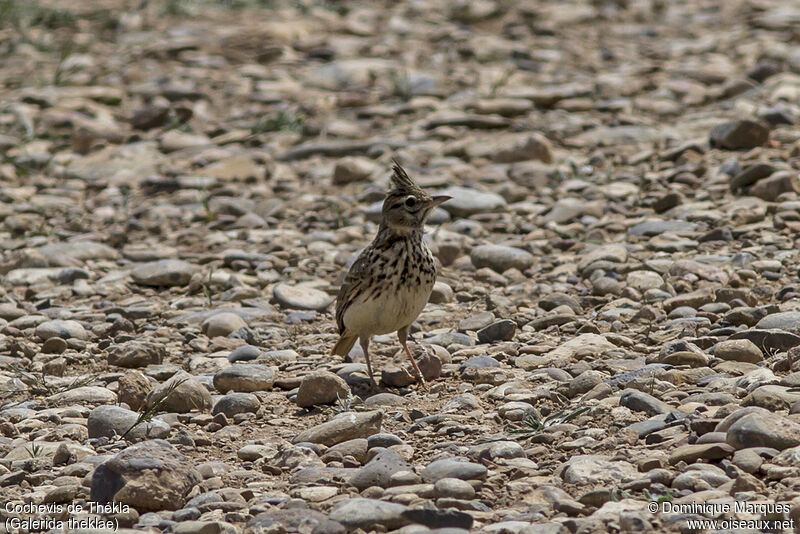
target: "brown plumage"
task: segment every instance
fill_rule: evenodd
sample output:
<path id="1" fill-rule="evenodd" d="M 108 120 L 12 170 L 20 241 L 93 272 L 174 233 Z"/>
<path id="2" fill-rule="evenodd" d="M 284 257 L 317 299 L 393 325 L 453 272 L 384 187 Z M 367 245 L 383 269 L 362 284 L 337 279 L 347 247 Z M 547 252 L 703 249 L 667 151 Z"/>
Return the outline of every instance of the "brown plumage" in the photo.
<path id="1" fill-rule="evenodd" d="M 368 349 L 370 337 L 395 331 L 420 380 L 424 385 L 424 379 L 407 345 L 408 329 L 427 303 L 436 277 L 435 259 L 423 240 L 423 225 L 432 210 L 451 197 L 443 196 L 432 197 L 418 186 L 398 163 L 393 162 L 392 187 L 384 201 L 381 222 L 377 235 L 352 265 L 338 294 L 336 308 L 336 323 L 341 337 L 332 350 L 332 354 L 346 356 L 358 339 L 361 343 L 370 379 L 374 380 Z"/>

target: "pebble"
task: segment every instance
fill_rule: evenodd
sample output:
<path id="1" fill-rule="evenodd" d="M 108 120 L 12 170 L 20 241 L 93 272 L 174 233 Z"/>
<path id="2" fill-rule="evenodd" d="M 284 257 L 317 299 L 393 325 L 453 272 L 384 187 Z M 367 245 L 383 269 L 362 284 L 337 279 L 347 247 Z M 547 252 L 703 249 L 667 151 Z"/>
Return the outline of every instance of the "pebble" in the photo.
<path id="1" fill-rule="evenodd" d="M 676 448 L 670 455 L 669 460 L 670 464 L 676 464 L 680 462 L 693 463 L 699 460 L 717 460 L 731 456 L 735 449 L 731 446 L 725 443 L 705 443 L 707 444 L 686 445 Z"/>
<path id="2" fill-rule="evenodd" d="M 768 140 L 769 134 L 769 130 L 760 123 L 749 120 L 738 120 L 720 124 L 711 131 L 709 141 L 712 147 L 716 147 L 724 149 L 733 150 L 750 149 L 762 145 Z"/>
<path id="3" fill-rule="evenodd" d="M 368 180 L 371 175 L 377 170 L 373 162 L 365 158 L 357 157 L 345 157 L 336 162 L 333 172 L 332 179 L 332 183 L 336 185 L 341 185 Z"/>
<path id="4" fill-rule="evenodd" d="M 228 359 L 232 364 L 240 361 L 249 361 L 257 359 L 261 355 L 261 351 L 258 348 L 251 345 L 243 345 L 232 350 L 228 356 Z"/>
<path id="5" fill-rule="evenodd" d="M 492 343 L 498 341 L 509 341 L 513 339 L 517 328 L 516 322 L 506 319 L 504 320 L 497 321 L 477 331 L 479 343 Z"/>
<path id="6" fill-rule="evenodd" d="M 421 471 L 420 475 L 425 482 L 434 483 L 443 478 L 455 478 L 463 480 L 483 479 L 487 474 L 487 469 L 482 465 L 470 462 L 465 459 L 451 458 L 433 461 Z"/>
<path id="7" fill-rule="evenodd" d="M 187 413 L 198 410 L 202 411 L 211 410 L 211 397 L 209 391 L 194 377 L 185 371 L 179 371 L 163 383 L 153 388 L 145 400 L 145 405 L 151 409 L 157 402 L 163 411 L 182 413 Z"/>
<path id="8" fill-rule="evenodd" d="M 438 195 L 445 195 L 452 198 L 440 206 L 449 213 L 455 217 L 467 217 L 477 214 L 493 212 L 506 205 L 505 199 L 501 196 L 497 194 L 459 186 L 452 186 L 435 193 Z"/>
<path id="9" fill-rule="evenodd" d="M 489 326 L 495 320 L 495 315 L 491 312 L 483 312 L 459 321 L 458 329 L 460 332 L 477 331 Z"/>
<path id="10" fill-rule="evenodd" d="M 335 299 L 324 292 L 307 285 L 302 285 L 292 286 L 288 284 L 279 284 L 274 287 L 273 293 L 274 299 L 283 307 L 293 309 L 303 309 L 319 311 L 323 311 L 329 307 Z"/>
<path id="11" fill-rule="evenodd" d="M 412 468 L 401 455 L 394 450 L 390 449 L 385 449 L 379 451 L 365 466 L 360 469 L 350 478 L 349 483 L 361 491 L 369 487 L 377 486 L 383 488 L 390 487 L 392 480 L 391 476 L 398 472 L 411 470 Z"/>
<path id="12" fill-rule="evenodd" d="M 152 419 L 137 425 L 139 413 L 117 406 L 100 406 L 93 409 L 90 413 L 87 421 L 88 437 L 92 438 L 105 437 L 118 439 L 124 436 L 129 441 L 140 441 L 146 439 L 165 438 L 169 435 L 170 429 L 169 425 L 158 419 Z"/>
<path id="13" fill-rule="evenodd" d="M 727 430 L 726 443 L 737 449 L 742 449 L 754 447 L 767 447 L 782 450 L 800 445 L 800 424 L 779 415 L 764 411 L 745 415 L 733 422 Z"/>
<path id="14" fill-rule="evenodd" d="M 759 321 L 755 326 L 756 328 L 765 330 L 776 329 L 798 334 L 800 334 L 800 312 L 779 312 L 768 315 Z"/>
<path id="15" fill-rule="evenodd" d="M 156 365 L 162 363 L 166 355 L 166 351 L 163 346 L 152 343 L 130 340 L 115 346 L 109 351 L 108 359 L 108 363 L 119 367 L 130 368 L 141 368 L 152 364 Z"/>
<path id="16" fill-rule="evenodd" d="M 434 489 L 437 497 L 446 497 L 464 500 L 469 500 L 475 497 L 475 490 L 473 486 L 464 480 L 457 478 L 439 478 L 434 485 Z"/>
<path id="17" fill-rule="evenodd" d="M 119 384 L 117 394 L 119 402 L 127 404 L 131 410 L 139 410 L 144 404 L 148 395 L 153 390 L 153 384 L 145 375 L 137 371 L 132 371 L 125 374 L 117 380 Z"/>
<path id="18" fill-rule="evenodd" d="M 345 380 L 333 373 L 326 371 L 316 371 L 303 377 L 299 387 L 295 401 L 297 405 L 303 408 L 307 408 L 319 405 L 331 404 L 337 401 L 344 401 L 350 394 L 350 389 Z"/>
<path id="19" fill-rule="evenodd" d="M 141 512 L 168 510 L 176 510 L 184 505 L 191 490 L 201 481 L 201 477 L 189 459 L 163 440 L 148 440 L 130 446 L 99 465 L 94 471 L 91 484 L 91 500 L 97 502 L 119 502 L 132 507 Z"/>
<path id="20" fill-rule="evenodd" d="M 569 458 L 562 466 L 560 476 L 566 483 L 580 485 L 580 486 L 627 482 L 639 477 L 635 467 L 629 463 L 621 461 L 614 461 L 603 455 L 576 455 Z"/>
<path id="21" fill-rule="evenodd" d="M 528 252 L 518 248 L 496 245 L 482 245 L 471 249 L 470 258 L 474 266 L 479 269 L 486 267 L 491 269 L 498 273 L 502 273 L 512 268 L 522 271 L 532 266 L 534 257 Z"/>
<path id="22" fill-rule="evenodd" d="M 66 389 L 45 398 L 50 405 L 65 406 L 84 403 L 91 405 L 112 404 L 117 402 L 117 395 L 104 387 L 94 386 L 81 386 L 70 389 Z"/>
<path id="23" fill-rule="evenodd" d="M 318 443 L 329 446 L 349 440 L 359 438 L 367 438 L 371 435 L 379 432 L 383 414 L 380 410 L 358 413 L 346 412 L 338 415 L 330 421 L 317 425 L 301 432 L 291 441 L 295 443 L 304 442 Z"/>
<path id="24" fill-rule="evenodd" d="M 247 323 L 237 314 L 228 312 L 220 312 L 206 319 L 201 326 L 203 331 L 209 338 L 218 337 L 225 337 L 238 330 L 247 327 Z"/>
<path id="25" fill-rule="evenodd" d="M 727 340 L 720 343 L 715 347 L 714 356 L 723 360 L 744 362 L 749 363 L 758 363 L 764 360 L 761 350 L 752 341 L 745 339 Z"/>
<path id="26" fill-rule="evenodd" d="M 665 403 L 648 394 L 641 391 L 630 389 L 625 389 L 620 396 L 620 406 L 624 406 L 635 411 L 642 411 L 651 416 L 656 415 L 669 413 L 672 409 Z"/>
<path id="27" fill-rule="evenodd" d="M 184 286 L 188 284 L 192 276 L 197 270 L 197 266 L 181 260 L 165 259 L 138 265 L 131 270 L 131 276 L 136 283 L 147 286 L 164 287 Z"/>
<path id="28" fill-rule="evenodd" d="M 367 439 L 368 448 L 373 449 L 371 448 L 380 447 L 387 448 L 396 445 L 402 445 L 404 444 L 403 440 L 394 434 L 384 433 L 379 433 L 369 436 Z"/>
<path id="29" fill-rule="evenodd" d="M 252 364 L 235 364 L 218 371 L 213 378 L 213 384 L 216 390 L 225 393 L 230 391 L 251 393 L 249 392 L 267 391 L 273 388 L 274 380 L 274 373 L 272 369 L 264 365 Z"/>
<path id="30" fill-rule="evenodd" d="M 67 350 L 68 346 L 64 338 L 60 337 L 49 337 L 42 345 L 42 351 L 46 354 L 62 354 Z"/>
<path id="31" fill-rule="evenodd" d="M 43 322 L 36 326 L 35 333 L 38 338 L 42 340 L 47 340 L 55 337 L 65 339 L 71 339 L 88 340 L 88 335 L 84 328 L 79 322 L 72 320 L 54 320 Z"/>
<path id="32" fill-rule="evenodd" d="M 225 414 L 226 417 L 231 418 L 238 414 L 249 413 L 257 413 L 261 405 L 258 398 L 251 393 L 244 393 L 238 392 L 236 393 L 230 393 L 219 398 L 214 405 L 211 413 L 216 414 L 220 413 Z"/>
<path id="33" fill-rule="evenodd" d="M 411 522 L 402 515 L 407 507 L 400 504 L 373 499 L 357 498 L 350 498 L 338 502 L 331 510 L 329 518 L 343 525 L 349 530 L 360 529 L 365 531 L 374 530 L 377 526 L 390 530 L 395 530 Z"/>
<path id="34" fill-rule="evenodd" d="M 469 358 L 462 363 L 459 370 L 463 371 L 469 368 L 485 369 L 488 368 L 498 368 L 502 365 L 496 360 L 489 356 L 481 355 Z"/>

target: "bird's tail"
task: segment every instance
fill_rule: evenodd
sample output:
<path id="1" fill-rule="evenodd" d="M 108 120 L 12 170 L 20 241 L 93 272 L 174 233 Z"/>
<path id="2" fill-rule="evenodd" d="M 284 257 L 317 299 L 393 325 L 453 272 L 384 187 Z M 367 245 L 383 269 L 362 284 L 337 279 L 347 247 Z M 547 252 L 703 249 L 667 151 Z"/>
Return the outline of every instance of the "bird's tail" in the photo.
<path id="1" fill-rule="evenodd" d="M 352 336 L 342 335 L 339 340 L 333 348 L 331 352 L 331 355 L 347 356 L 357 340 L 359 336 Z"/>

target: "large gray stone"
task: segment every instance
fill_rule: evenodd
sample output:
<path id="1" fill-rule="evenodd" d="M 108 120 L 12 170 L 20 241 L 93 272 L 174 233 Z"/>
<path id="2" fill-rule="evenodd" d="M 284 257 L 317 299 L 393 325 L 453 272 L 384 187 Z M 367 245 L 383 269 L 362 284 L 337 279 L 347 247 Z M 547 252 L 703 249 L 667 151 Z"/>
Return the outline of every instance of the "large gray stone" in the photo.
<path id="1" fill-rule="evenodd" d="M 726 442 L 737 449 L 741 449 L 753 447 L 770 447 L 778 450 L 782 450 L 800 445 L 800 424 L 779 415 L 763 410 L 759 412 L 746 415 L 738 419 L 727 429 Z"/>
<path id="2" fill-rule="evenodd" d="M 374 499 L 354 498 L 338 502 L 331 511 L 329 518 L 344 525 L 350 530 L 359 528 L 365 531 L 375 530 L 377 526 L 387 530 L 395 530 L 411 522 L 403 516 L 403 512 L 407 510 L 406 506 L 399 504 Z"/>
<path id="3" fill-rule="evenodd" d="M 235 415 L 243 413 L 257 413 L 260 407 L 260 403 L 257 397 L 250 393 L 230 393 L 218 399 L 213 408 L 212 414 L 223 413 L 229 418 L 233 418 Z"/>
<path id="4" fill-rule="evenodd" d="M 169 379 L 153 389 L 147 397 L 145 404 L 149 409 L 160 401 L 160 410 L 169 412 L 186 413 L 193 411 L 208 411 L 211 407 L 211 397 L 209 391 L 194 377 L 184 371 L 178 371 Z"/>
<path id="5" fill-rule="evenodd" d="M 486 467 L 480 464 L 471 462 L 464 458 L 457 458 L 438 459 L 425 467 L 420 474 L 425 482 L 434 483 L 443 478 L 456 478 L 464 480 L 482 479 L 486 477 L 488 471 Z"/>
<path id="6" fill-rule="evenodd" d="M 318 405 L 330 404 L 338 400 L 347 398 L 350 393 L 350 389 L 345 380 L 337 375 L 328 371 L 316 371 L 304 376 L 300 384 L 295 402 L 300 407 L 307 408 Z"/>
<path id="7" fill-rule="evenodd" d="M 87 422 L 88 434 L 89 438 L 107 437 L 115 439 L 124 436 L 127 441 L 140 441 L 145 439 L 166 438 L 169 434 L 170 428 L 168 424 L 158 419 L 153 419 L 136 424 L 139 419 L 139 413 L 117 406 L 105 405 L 94 408 L 90 413 Z"/>
<path id="8" fill-rule="evenodd" d="M 151 440 L 132 445 L 97 467 L 92 477 L 91 500 L 99 503 L 117 502 L 129 505 L 141 513 L 150 511 L 175 510 L 183 506 L 191 489 L 203 479 L 193 466 L 192 462 L 164 440 Z"/>
<path id="9" fill-rule="evenodd" d="M 385 488 L 390 485 L 392 475 L 401 471 L 411 471 L 412 467 L 395 451 L 391 449 L 386 449 L 381 451 L 377 454 L 349 480 L 349 483 L 361 491 L 369 487 L 376 486 Z"/>
<path id="10" fill-rule="evenodd" d="M 85 340 L 89 338 L 83 326 L 79 322 L 72 320 L 52 320 L 40 323 L 35 329 L 35 333 L 38 338 L 42 340 L 46 340 L 50 338 L 57 337 L 64 339 L 74 339 Z"/>
<path id="11" fill-rule="evenodd" d="M 304 442 L 319 443 L 329 446 L 349 440 L 359 438 L 367 438 L 371 435 L 379 432 L 384 412 L 378 411 L 368 412 L 346 412 L 340 414 L 330 421 L 317 425 L 298 434 L 292 441 L 296 443 Z"/>
<path id="12" fill-rule="evenodd" d="M 482 268 L 487 267 L 499 273 L 502 273 L 507 270 L 513 268 L 523 271 L 532 266 L 534 260 L 533 255 L 524 250 L 508 246 L 494 245 L 481 245 L 473 248 L 470 254 L 470 258 L 473 264 L 477 268 Z"/>
<path id="13" fill-rule="evenodd" d="M 282 307 L 292 309 L 305 309 L 319 311 L 323 311 L 327 309 L 336 298 L 318 289 L 307 284 L 302 284 L 292 285 L 285 283 L 281 283 L 276 285 L 272 292 L 275 299 Z"/>
<path id="14" fill-rule="evenodd" d="M 142 285 L 160 287 L 183 286 L 187 285 L 191 279 L 192 275 L 198 270 L 197 266 L 181 260 L 167 259 L 147 263 L 134 267 L 131 273 L 133 280 L 137 283 Z"/>
<path id="15" fill-rule="evenodd" d="M 220 392 L 225 393 L 229 391 L 246 392 L 266 391 L 272 389 L 274 378 L 274 373 L 271 367 L 257 364 L 234 364 L 216 373 L 213 378 L 214 387 Z"/>
<path id="16" fill-rule="evenodd" d="M 435 194 L 440 195 L 445 195 L 453 197 L 441 206 L 441 207 L 455 217 L 468 217 L 475 214 L 492 212 L 505 206 L 506 202 L 501 196 L 494 193 L 458 186 L 452 186 Z"/>

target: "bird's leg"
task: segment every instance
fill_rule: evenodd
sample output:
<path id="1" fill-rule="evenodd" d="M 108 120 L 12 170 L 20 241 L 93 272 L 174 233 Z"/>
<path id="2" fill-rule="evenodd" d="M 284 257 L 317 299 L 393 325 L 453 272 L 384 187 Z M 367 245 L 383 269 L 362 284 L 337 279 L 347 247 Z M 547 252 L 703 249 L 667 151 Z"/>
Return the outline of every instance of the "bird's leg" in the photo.
<path id="1" fill-rule="evenodd" d="M 369 344 L 369 337 L 360 337 L 360 344 L 362 348 L 367 367 L 369 377 L 371 382 L 373 386 L 377 389 L 377 384 L 374 377 L 369 356 L 368 348 Z"/>
<path id="2" fill-rule="evenodd" d="M 425 379 L 414 358 L 408 347 L 407 343 L 408 333 L 408 326 L 398 330 L 398 338 L 406 353 L 418 377 L 419 377 L 420 383 L 423 387 L 426 387 Z"/>
<path id="3" fill-rule="evenodd" d="M 413 334 L 408 333 L 408 338 L 419 346 L 422 350 L 426 357 L 430 357 L 430 353 L 428 351 L 427 347 L 423 344 L 419 343 L 414 337 Z"/>

